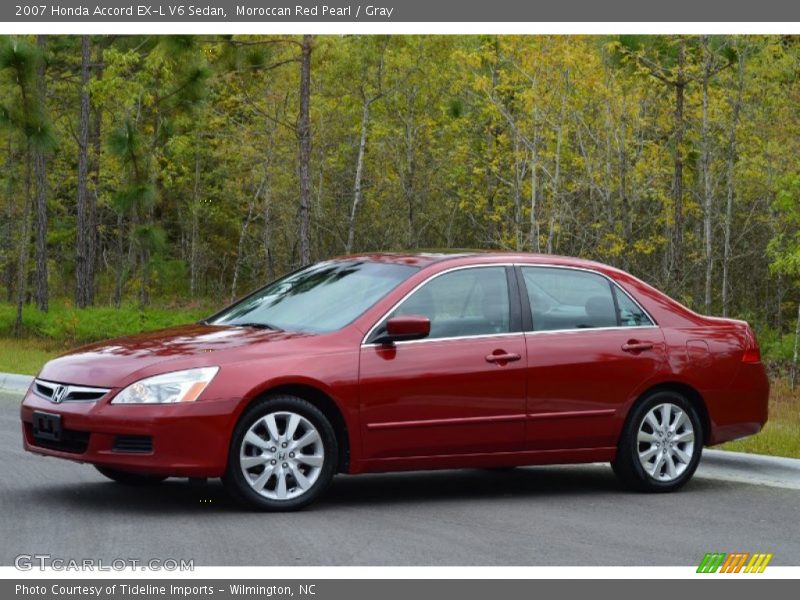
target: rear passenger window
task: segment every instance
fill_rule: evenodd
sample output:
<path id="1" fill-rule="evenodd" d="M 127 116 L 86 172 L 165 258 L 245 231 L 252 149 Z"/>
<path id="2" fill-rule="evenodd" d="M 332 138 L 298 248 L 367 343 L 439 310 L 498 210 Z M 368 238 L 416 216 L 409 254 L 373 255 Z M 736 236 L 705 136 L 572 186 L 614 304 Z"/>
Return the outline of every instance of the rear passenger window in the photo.
<path id="1" fill-rule="evenodd" d="M 624 293 L 615 288 L 615 293 L 619 309 L 620 325 L 627 327 L 652 326 L 653 323 L 646 313 Z"/>
<path id="2" fill-rule="evenodd" d="M 431 322 L 431 330 L 427 339 L 506 333 L 510 331 L 509 297 L 505 267 L 477 267 L 453 271 L 436 277 L 421 287 L 405 300 L 389 317 L 400 315 L 421 315 L 429 318 Z"/>
<path id="3" fill-rule="evenodd" d="M 604 327 L 626 327 L 649 326 L 653 324 L 644 311 L 624 293 L 619 290 L 606 278 L 590 272 L 563 268 L 521 267 L 531 307 L 534 331 L 544 331 L 599 328 Z"/>

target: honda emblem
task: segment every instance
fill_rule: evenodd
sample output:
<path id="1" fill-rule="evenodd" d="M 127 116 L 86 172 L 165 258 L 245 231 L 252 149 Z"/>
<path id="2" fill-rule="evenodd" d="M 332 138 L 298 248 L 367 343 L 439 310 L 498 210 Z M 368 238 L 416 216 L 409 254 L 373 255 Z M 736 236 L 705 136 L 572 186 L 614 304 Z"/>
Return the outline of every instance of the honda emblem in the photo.
<path id="1" fill-rule="evenodd" d="M 51 400 L 55 403 L 61 403 L 65 396 L 67 391 L 67 386 L 62 385 L 58 385 L 54 390 Z"/>

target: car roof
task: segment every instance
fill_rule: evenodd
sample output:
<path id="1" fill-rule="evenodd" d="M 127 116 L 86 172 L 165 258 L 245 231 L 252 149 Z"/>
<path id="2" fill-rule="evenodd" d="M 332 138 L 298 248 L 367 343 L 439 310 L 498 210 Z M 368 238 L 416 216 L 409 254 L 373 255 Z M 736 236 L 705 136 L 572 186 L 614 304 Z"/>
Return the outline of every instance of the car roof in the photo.
<path id="1" fill-rule="evenodd" d="M 452 251 L 396 252 L 379 252 L 339 257 L 335 260 L 365 260 L 373 262 L 404 264 L 424 268 L 443 263 L 452 263 L 456 265 L 506 263 L 531 263 L 549 265 L 567 266 L 605 271 L 614 269 L 605 264 L 590 260 L 564 256 L 521 252 L 456 250 Z"/>
<path id="2" fill-rule="evenodd" d="M 361 260 L 375 262 L 398 264 L 405 264 L 422 268 L 447 260 L 462 258 L 475 255 L 480 253 L 458 251 L 450 252 L 426 252 L 379 252 L 350 255 L 337 257 L 333 260 L 351 261 L 352 260 Z"/>

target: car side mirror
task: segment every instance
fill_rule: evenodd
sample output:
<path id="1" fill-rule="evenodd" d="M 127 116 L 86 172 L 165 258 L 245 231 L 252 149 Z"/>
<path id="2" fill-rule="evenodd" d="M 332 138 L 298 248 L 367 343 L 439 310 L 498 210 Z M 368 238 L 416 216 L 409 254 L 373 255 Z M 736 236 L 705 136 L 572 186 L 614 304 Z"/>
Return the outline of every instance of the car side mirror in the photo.
<path id="1" fill-rule="evenodd" d="M 404 315 L 391 318 L 386 322 L 386 333 L 377 341 L 380 343 L 392 343 L 398 341 L 403 341 L 421 339 L 427 337 L 430 333 L 431 324 L 429 318 L 418 315 Z"/>

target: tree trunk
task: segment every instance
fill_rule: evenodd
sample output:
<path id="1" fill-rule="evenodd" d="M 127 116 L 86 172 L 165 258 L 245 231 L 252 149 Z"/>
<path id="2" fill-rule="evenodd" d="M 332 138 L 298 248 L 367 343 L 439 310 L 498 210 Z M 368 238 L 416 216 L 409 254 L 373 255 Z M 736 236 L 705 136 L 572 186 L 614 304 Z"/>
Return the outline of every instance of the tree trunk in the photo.
<path id="1" fill-rule="evenodd" d="M 562 144 L 563 139 L 564 117 L 569 89 L 569 72 L 564 72 L 564 88 L 556 133 L 556 142 L 554 172 L 552 180 L 552 202 L 546 249 L 547 254 L 552 254 L 555 248 L 555 241 L 556 227 L 558 224 L 561 205 L 560 177 Z"/>
<path id="2" fill-rule="evenodd" d="M 237 288 L 239 275 L 244 252 L 244 245 L 248 228 L 252 220 L 254 207 L 255 203 L 261 192 L 262 187 L 265 183 L 261 183 L 254 196 L 248 205 L 248 211 L 247 216 L 241 228 L 237 248 L 237 254 L 235 260 L 231 287 L 230 300 L 231 304 L 236 298 Z"/>
<path id="3" fill-rule="evenodd" d="M 117 243 L 116 252 L 116 263 L 115 284 L 113 298 L 113 303 L 116 308 L 120 308 L 121 304 L 124 281 L 125 267 L 124 230 L 124 220 L 122 212 L 118 212 L 116 222 Z"/>
<path id="4" fill-rule="evenodd" d="M 353 197 L 348 224 L 348 235 L 345 250 L 346 254 L 351 254 L 353 246 L 355 231 L 356 214 L 361 201 L 362 193 L 362 187 L 363 169 L 367 140 L 370 116 L 370 100 L 365 98 L 363 102 L 361 127 L 359 144 L 357 156 L 353 193 Z"/>
<path id="5" fill-rule="evenodd" d="M 14 289 L 14 270 L 12 257 L 13 251 L 13 233 L 15 228 L 14 224 L 15 190 L 14 179 L 11 175 L 15 159 L 10 135 L 7 140 L 6 157 L 4 168 L 7 176 L 6 183 L 6 193 L 3 228 L 4 232 L 3 247 L 3 253 L 7 258 L 4 270 L 4 284 L 6 288 L 6 300 L 9 304 L 13 301 Z"/>
<path id="6" fill-rule="evenodd" d="M 94 237 L 89 211 L 89 196 L 87 183 L 88 175 L 88 168 L 90 104 L 88 87 L 90 70 L 90 36 L 84 35 L 81 39 L 81 77 L 80 110 L 78 138 L 77 211 L 76 244 L 76 282 L 75 299 L 76 305 L 80 308 L 86 307 L 90 302 L 90 293 L 88 279 L 90 273 L 88 268 L 90 240 Z"/>
<path id="7" fill-rule="evenodd" d="M 47 224 L 47 182 L 45 149 L 40 141 L 34 147 L 34 167 L 36 183 L 36 303 L 38 308 L 43 311 L 48 311 L 48 287 Z M 46 98 L 45 67 L 45 62 L 42 58 L 37 65 L 36 74 L 36 98 L 39 123 L 44 118 Z M 41 53 L 45 51 L 46 36 L 40 34 L 37 38 L 37 45 Z"/>
<path id="8" fill-rule="evenodd" d="M 713 230 L 712 226 L 713 208 L 713 202 L 711 178 L 711 164 L 709 130 L 709 83 L 712 66 L 712 57 L 709 45 L 709 35 L 704 35 L 702 39 L 705 62 L 703 79 L 701 145 L 702 149 L 701 164 L 703 195 L 703 227 L 705 262 L 704 313 L 710 315 L 712 300 L 713 251 Z"/>
<path id="9" fill-rule="evenodd" d="M 675 127 L 674 173 L 673 190 L 673 218 L 671 242 L 672 248 L 669 264 L 669 278 L 674 285 L 673 289 L 677 292 L 681 292 L 683 269 L 683 165 L 683 150 L 685 131 L 684 115 L 685 94 L 687 82 L 685 72 L 685 42 L 681 41 L 678 50 L 678 71 L 675 86 L 675 109 L 674 113 Z"/>
<path id="10" fill-rule="evenodd" d="M 534 101 L 531 110 L 531 119 L 533 130 L 530 142 L 530 180 L 531 184 L 530 203 L 530 225 L 529 238 L 530 250 L 533 252 L 541 252 L 540 230 L 539 226 L 537 210 L 538 179 L 539 161 L 538 150 L 540 130 L 539 127 L 539 115 L 537 106 Z M 537 95 L 536 78 L 531 79 L 531 89 L 535 99 Z"/>
<path id="11" fill-rule="evenodd" d="M 402 174 L 402 183 L 404 196 L 406 201 L 407 213 L 407 248 L 416 248 L 418 244 L 418 240 L 416 228 L 416 208 L 417 202 L 415 184 L 416 166 L 414 149 L 415 143 L 414 128 L 411 121 L 412 117 L 408 117 L 405 121 L 405 133 L 404 137 L 405 143 L 405 167 Z"/>
<path id="12" fill-rule="evenodd" d="M 265 276 L 267 281 L 271 281 L 274 277 L 275 270 L 274 267 L 274 259 L 272 249 L 272 200 L 269 186 L 265 191 L 264 195 L 263 214 L 264 223 L 263 238 L 263 244 L 265 255 Z"/>
<path id="13" fill-rule="evenodd" d="M 149 304 L 150 292 L 150 270 L 151 252 L 149 248 L 145 247 L 140 249 L 141 276 L 139 300 L 140 309 L 144 309 Z"/>
<path id="14" fill-rule="evenodd" d="M 616 230 L 616 221 L 613 187 L 613 116 L 610 101 L 606 107 L 605 130 L 605 169 L 604 194 L 608 232 L 613 235 Z M 614 264 L 617 265 L 617 257 L 613 256 Z M 607 83 L 608 85 L 608 78 L 606 78 Z M 600 231 L 598 228 L 598 236 Z"/>
<path id="15" fill-rule="evenodd" d="M 197 268 L 199 236 L 199 214 L 200 210 L 199 193 L 200 167 L 200 162 L 199 155 L 195 152 L 195 168 L 192 198 L 192 204 L 190 214 L 191 223 L 190 244 L 190 297 L 195 298 L 197 290 Z"/>
<path id="16" fill-rule="evenodd" d="M 632 244 L 632 220 L 630 202 L 628 191 L 628 166 L 627 141 L 627 123 L 626 118 L 623 114 L 620 124 L 620 138 L 618 142 L 619 182 L 619 192 L 622 222 L 622 236 L 625 243 L 629 249 Z M 624 270 L 629 270 L 630 266 L 630 250 L 623 253 L 622 265 Z"/>
<path id="17" fill-rule="evenodd" d="M 32 188 L 31 173 L 31 154 L 30 143 L 28 141 L 25 156 L 25 186 L 24 203 L 22 215 L 22 224 L 19 241 L 17 269 L 17 289 L 16 316 L 14 330 L 16 336 L 20 336 L 22 332 L 23 318 L 23 307 L 26 297 L 27 283 L 28 252 L 30 240 L 30 220 Z"/>
<path id="18" fill-rule="evenodd" d="M 534 124 L 534 133 L 531 144 L 530 174 L 531 178 L 530 211 L 530 246 L 532 252 L 541 252 L 541 244 L 537 210 L 538 178 L 538 149 L 539 133 L 538 126 Z"/>
<path id="19" fill-rule="evenodd" d="M 48 311 L 48 279 L 47 256 L 47 217 L 46 194 L 46 162 L 43 150 L 37 149 L 34 153 L 34 166 L 36 182 L 36 290 L 35 296 L 37 308 L 43 311 Z"/>
<path id="20" fill-rule="evenodd" d="M 268 143 L 265 149 L 263 165 L 263 176 L 264 180 L 263 189 L 263 198 L 262 211 L 263 223 L 262 242 L 264 253 L 264 275 L 266 280 L 270 281 L 274 278 L 275 272 L 275 267 L 272 247 L 273 243 L 272 187 L 273 185 L 271 171 L 275 151 L 274 134 L 274 130 L 269 123 L 265 131 L 265 138 Z"/>
<path id="21" fill-rule="evenodd" d="M 521 145 L 519 132 L 515 131 L 514 136 L 514 189 L 513 193 L 514 201 L 514 234 L 515 250 L 518 252 L 523 250 L 522 217 L 522 202 L 523 204 L 522 192 L 523 182 L 526 176 L 527 162 L 527 157 L 522 154 L 520 150 Z"/>
<path id="22" fill-rule="evenodd" d="M 100 244 L 98 229 L 98 220 L 97 209 L 100 190 L 100 174 L 102 154 L 102 119 L 103 113 L 102 108 L 99 104 L 94 107 L 93 119 L 94 123 L 91 133 L 91 142 L 93 150 L 93 164 L 91 170 L 91 177 L 93 188 L 92 192 L 88 197 L 88 215 L 90 236 L 87 241 L 87 284 L 88 288 L 87 300 L 90 305 L 94 303 L 96 292 L 96 277 L 98 248 Z M 96 44 L 94 75 L 94 80 L 101 80 L 103 72 L 103 44 Z"/>
<path id="23" fill-rule="evenodd" d="M 499 145 L 499 138 L 502 132 L 499 126 L 493 123 L 490 116 L 487 129 L 487 162 L 489 166 L 486 170 L 486 189 L 485 193 L 486 201 L 485 217 L 487 221 L 486 239 L 485 244 L 492 249 L 497 246 L 497 238 L 495 216 L 495 196 L 499 187 L 497 169 L 494 165 Z M 493 60 L 491 68 L 491 83 L 490 94 L 493 98 L 499 83 L 499 76 L 498 78 L 500 57 L 499 38 L 494 35 L 493 42 Z"/>
<path id="24" fill-rule="evenodd" d="M 310 171 L 311 149 L 310 112 L 311 63 L 312 45 L 313 36 L 307 34 L 302 37 L 301 52 L 300 102 L 297 132 L 299 147 L 299 172 L 300 194 L 299 217 L 299 235 L 300 263 L 304 265 L 311 261 L 310 250 L 310 210 L 311 190 Z"/>
<path id="25" fill-rule="evenodd" d="M 731 254 L 731 243 L 733 212 L 733 206 L 735 191 L 735 168 L 737 149 L 737 129 L 742 100 L 744 80 L 745 58 L 743 54 L 739 58 L 738 81 L 737 94 L 733 105 L 729 138 L 727 164 L 727 192 L 724 225 L 724 243 L 722 272 L 722 315 L 727 318 L 729 311 L 729 273 Z"/>

